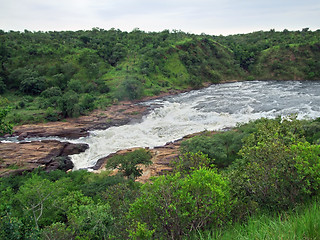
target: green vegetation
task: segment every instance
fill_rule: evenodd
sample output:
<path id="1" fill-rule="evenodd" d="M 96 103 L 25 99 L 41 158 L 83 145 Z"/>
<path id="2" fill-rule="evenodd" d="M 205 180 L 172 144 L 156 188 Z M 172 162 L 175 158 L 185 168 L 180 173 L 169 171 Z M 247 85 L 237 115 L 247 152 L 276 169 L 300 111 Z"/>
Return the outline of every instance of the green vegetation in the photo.
<path id="1" fill-rule="evenodd" d="M 139 99 L 145 96 L 157 95 L 174 89 L 199 88 L 205 83 L 217 83 L 229 80 L 271 79 L 292 80 L 296 79 L 317 80 L 320 76 L 319 66 L 320 48 L 318 42 L 320 31 L 313 32 L 306 29 L 294 32 L 286 30 L 279 32 L 272 31 L 226 36 L 195 35 L 179 31 L 145 32 L 136 29 L 130 32 L 124 32 L 114 29 L 107 30 L 95 28 L 90 31 L 64 32 L 16 32 L 12 31 L 8 32 L 0 31 L 0 93 L 10 101 L 12 109 L 7 118 L 12 124 L 21 124 L 35 122 L 60 120 L 66 117 L 75 117 L 86 114 L 96 108 L 103 108 L 124 99 Z"/>
<path id="2" fill-rule="evenodd" d="M 133 180 L 143 172 L 138 168 L 141 164 L 150 165 L 150 153 L 142 149 L 111 158 L 108 165 L 119 170 L 118 174 L 114 175 L 107 171 L 97 174 L 84 171 L 65 173 L 59 170 L 48 173 L 37 170 L 31 173 L 0 178 L 0 239 L 7 239 L 231 239 L 316 239 L 320 235 L 319 214 L 320 166 L 319 120 L 297 120 L 295 116 L 272 119 L 262 119 L 242 125 L 231 131 L 212 134 L 208 132 L 184 141 L 180 157 L 173 165 L 173 171 L 165 175 L 153 178 L 149 183 L 141 184 Z"/>
<path id="3" fill-rule="evenodd" d="M 207 132 L 181 143 L 181 156 L 173 164 L 172 173 L 151 179 L 146 185 L 133 181 L 143 173 L 139 166 L 151 164 L 150 154 L 143 149 L 109 159 L 108 168 L 118 168 L 119 174 L 113 175 L 108 171 L 98 174 L 82 171 L 67 173 L 60 171 L 45 173 L 40 170 L 0 179 L 0 239 L 183 239 L 192 237 L 202 239 L 315 239 L 320 235 L 319 218 L 320 158 L 320 119 L 300 121 L 293 117 L 271 119 L 262 119 L 239 126 L 233 130 L 214 134 Z M 75 117 L 86 114 L 96 108 L 104 108 L 121 100 L 133 100 L 167 91 L 201 87 L 205 82 L 216 83 L 228 80 L 277 79 L 289 79 L 320 80 L 320 60 L 319 30 L 314 32 L 305 29 L 293 32 L 286 30 L 279 32 L 274 31 L 228 36 L 193 35 L 179 31 L 145 32 L 136 29 L 129 33 L 114 29 L 106 30 L 94 28 L 90 31 L 64 32 L 0 32 L 0 92 L 2 96 L 0 106 L 0 135 L 10 132 L 13 124 L 61 120 L 67 117 Z"/>
<path id="4" fill-rule="evenodd" d="M 262 214 L 249 218 L 246 223 L 238 223 L 224 230 L 219 229 L 214 231 L 202 233 L 194 235 L 193 239 L 210 240 L 222 240 L 237 239 L 241 240 L 254 239 L 258 240 L 267 239 L 277 240 L 280 239 L 318 239 L 320 230 L 320 215 L 319 199 L 306 204 L 293 211 L 286 212 L 272 215 L 268 214 Z"/>
<path id="5" fill-rule="evenodd" d="M 126 177 L 135 179 L 140 176 L 142 175 L 142 169 L 137 167 L 139 166 L 137 165 L 142 165 L 147 166 L 152 164 L 151 158 L 151 154 L 145 150 L 143 149 L 139 149 L 132 152 L 127 153 L 124 155 L 117 155 L 109 159 L 106 167 L 109 168 L 115 169 L 116 168 Z"/>
<path id="6" fill-rule="evenodd" d="M 153 237 L 157 239 L 178 239 L 184 236 L 188 236 L 189 232 L 201 230 L 206 226 L 218 226 L 223 225 L 227 218 L 230 208 L 230 200 L 229 187 L 227 181 L 214 169 L 201 168 L 194 171 L 189 175 L 183 177 L 178 173 L 171 175 L 158 177 L 150 184 L 143 185 L 141 189 L 141 195 L 132 205 L 130 209 L 129 218 L 135 221 L 133 223 L 143 223 L 147 230 L 154 232 Z M 138 232 L 136 228 L 135 232 Z"/>
<path id="7" fill-rule="evenodd" d="M 8 133 L 11 133 L 12 129 L 12 125 L 5 121 L 7 119 L 5 119 L 7 115 L 10 111 L 11 109 L 8 105 L 8 101 L 0 96 L 0 136 L 2 136 Z"/>

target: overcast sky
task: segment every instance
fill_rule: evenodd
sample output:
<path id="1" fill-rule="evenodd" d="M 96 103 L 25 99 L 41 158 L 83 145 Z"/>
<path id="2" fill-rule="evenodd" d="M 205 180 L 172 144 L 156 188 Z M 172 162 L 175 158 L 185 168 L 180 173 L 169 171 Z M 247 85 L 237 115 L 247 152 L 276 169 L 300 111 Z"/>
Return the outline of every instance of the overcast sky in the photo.
<path id="1" fill-rule="evenodd" d="M 165 29 L 173 30 L 174 29 L 197 34 L 203 33 L 217 35 L 224 35 L 274 29 L 280 32 L 284 29 L 293 30 L 300 30 L 307 27 L 313 30 L 320 29 L 320 0 L 197 0 L 0 0 L 0 29 L 7 31 L 11 30 L 20 31 L 26 29 L 32 31 L 89 30 L 95 27 L 106 29 L 114 28 L 124 31 L 131 31 L 136 28 L 146 31 L 161 31 Z"/>

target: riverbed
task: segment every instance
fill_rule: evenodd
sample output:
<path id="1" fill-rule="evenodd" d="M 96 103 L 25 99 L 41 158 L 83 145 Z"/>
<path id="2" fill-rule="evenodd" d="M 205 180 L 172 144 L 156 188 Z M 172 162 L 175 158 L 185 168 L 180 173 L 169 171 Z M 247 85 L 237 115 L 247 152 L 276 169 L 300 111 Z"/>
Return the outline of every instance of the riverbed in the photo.
<path id="1" fill-rule="evenodd" d="M 70 141 L 74 143 L 84 143 L 89 144 L 89 149 L 83 153 L 71 156 L 76 169 L 86 168 L 94 166 L 99 159 L 107 156 L 119 150 L 137 147 L 147 147 L 151 148 L 163 145 L 181 138 L 186 135 L 207 130 L 221 130 L 231 128 L 238 124 L 261 118 L 273 118 L 280 115 L 285 116 L 296 113 L 299 119 L 312 119 L 320 117 L 320 81 L 248 81 L 244 82 L 238 82 L 212 85 L 206 88 L 163 98 L 139 103 L 151 109 L 147 115 L 141 121 L 120 126 L 111 127 L 105 130 L 101 130 L 91 131 L 89 136 Z"/>

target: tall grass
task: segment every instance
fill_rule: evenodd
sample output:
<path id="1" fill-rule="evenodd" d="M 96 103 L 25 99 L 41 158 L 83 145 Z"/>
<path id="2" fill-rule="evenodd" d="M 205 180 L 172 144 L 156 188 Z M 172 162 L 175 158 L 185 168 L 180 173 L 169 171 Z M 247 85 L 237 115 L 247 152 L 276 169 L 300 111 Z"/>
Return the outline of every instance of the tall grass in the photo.
<path id="1" fill-rule="evenodd" d="M 200 232 L 196 238 L 202 240 L 229 240 L 233 239 L 242 240 L 274 240 L 282 239 L 289 240 L 313 240 L 320 239 L 320 201 L 318 200 L 301 207 L 295 211 L 282 213 L 275 216 L 264 214 L 252 217 L 244 224 L 237 224 L 225 230 L 214 230 L 210 232 L 201 233 Z"/>

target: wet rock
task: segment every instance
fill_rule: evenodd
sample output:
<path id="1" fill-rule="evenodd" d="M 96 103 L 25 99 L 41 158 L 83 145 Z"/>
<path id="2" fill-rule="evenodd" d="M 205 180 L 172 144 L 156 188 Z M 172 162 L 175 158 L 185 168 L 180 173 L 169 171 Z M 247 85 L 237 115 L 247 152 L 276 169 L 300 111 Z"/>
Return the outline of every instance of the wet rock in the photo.
<path id="1" fill-rule="evenodd" d="M 88 144 L 74 144 L 66 142 L 61 142 L 53 140 L 48 140 L 44 141 L 27 142 L 19 143 L 0 143 L 0 176 L 11 174 L 15 174 L 20 173 L 24 171 L 31 171 L 36 168 L 40 167 L 47 171 L 51 171 L 57 169 L 67 170 L 73 168 L 73 164 L 70 159 L 67 155 L 77 154 L 84 151 L 88 148 Z"/>
<path id="2" fill-rule="evenodd" d="M 19 134 L 18 139 L 19 141 L 24 140 L 27 136 L 28 138 L 28 134 L 26 132 L 22 132 L 24 133 Z"/>
<path id="3" fill-rule="evenodd" d="M 88 136 L 90 130 L 106 129 L 112 126 L 118 126 L 126 124 L 133 121 L 141 120 L 143 115 L 145 115 L 148 111 L 148 107 L 136 104 L 133 102 L 123 102 L 123 103 L 109 107 L 105 110 L 97 110 L 93 111 L 90 115 L 86 116 L 82 116 L 78 118 L 67 119 L 63 122 L 53 122 L 34 124 L 25 125 L 19 126 L 14 127 L 14 131 L 13 136 L 16 136 L 22 140 L 26 138 L 35 137 L 46 137 L 55 136 L 63 138 L 71 139 L 75 139 Z"/>
<path id="4" fill-rule="evenodd" d="M 60 155 L 60 157 L 56 157 L 52 158 L 51 162 L 46 166 L 45 170 L 48 171 L 52 171 L 57 169 L 65 171 L 67 171 L 71 169 L 73 169 L 74 165 L 70 158 L 71 157 L 65 156 L 61 157 Z"/>
<path id="5" fill-rule="evenodd" d="M 83 152 L 89 148 L 89 146 L 90 145 L 81 143 L 79 144 L 66 144 L 62 151 L 60 155 L 63 156 L 67 156 L 75 154 L 79 154 L 79 153 Z"/>

